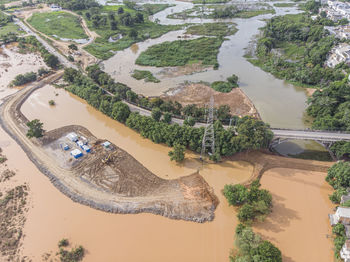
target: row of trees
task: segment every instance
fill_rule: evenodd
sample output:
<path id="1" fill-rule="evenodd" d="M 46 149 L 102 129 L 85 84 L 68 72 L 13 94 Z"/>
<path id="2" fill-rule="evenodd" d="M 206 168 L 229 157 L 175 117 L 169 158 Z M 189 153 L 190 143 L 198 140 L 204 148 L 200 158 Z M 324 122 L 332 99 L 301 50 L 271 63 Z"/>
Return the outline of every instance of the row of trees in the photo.
<path id="1" fill-rule="evenodd" d="M 124 12 L 124 10 L 121 6 L 116 13 L 111 11 L 106 15 L 102 13 L 100 8 L 90 8 L 85 14 L 86 19 L 93 22 L 92 23 L 93 27 L 98 28 L 102 28 L 106 26 L 106 25 L 110 25 L 110 29 L 113 30 L 117 30 L 118 28 L 118 24 L 125 26 L 132 26 L 136 24 L 144 23 L 145 19 L 144 20 L 144 15 L 140 12 L 136 12 L 135 15 L 132 15 L 128 12 Z"/>
<path id="2" fill-rule="evenodd" d="M 88 9 L 92 7 L 97 7 L 100 5 L 94 0 L 48 0 L 46 1 L 50 4 L 56 4 L 62 7 L 62 8 L 75 11 L 80 10 L 84 10 Z"/>
<path id="3" fill-rule="evenodd" d="M 70 68 L 65 70 L 64 79 L 71 84 L 67 89 L 71 92 L 86 100 L 89 104 L 98 109 L 105 114 L 125 124 L 139 133 L 143 136 L 157 143 L 164 143 L 171 147 L 177 144 L 184 146 L 195 152 L 200 152 L 201 148 L 201 143 L 204 132 L 204 128 L 195 128 L 188 125 L 181 126 L 177 124 L 169 124 L 169 119 L 166 121 L 165 113 L 162 119 L 162 112 L 156 114 L 152 117 L 143 116 L 137 113 L 130 113 L 128 106 L 122 103 L 120 99 L 130 98 L 130 90 L 125 85 L 113 83 L 110 83 L 108 90 L 112 92 L 116 96 L 111 96 L 97 86 L 92 79 L 83 75 L 79 72 Z M 235 128 L 225 129 L 219 121 L 215 122 L 214 127 L 216 135 L 216 160 L 221 156 L 228 156 L 249 149 L 258 149 L 268 147 L 270 141 L 273 135 L 268 126 L 261 121 L 248 117 L 238 118 Z M 104 82 L 105 76 L 101 73 L 96 75 L 91 70 L 88 70 L 90 76 L 100 76 L 98 81 Z"/>
<path id="4" fill-rule="evenodd" d="M 254 233 L 251 228 L 241 224 L 239 224 L 236 229 L 236 238 L 235 243 L 239 251 L 234 252 L 232 256 L 230 256 L 230 261 L 233 262 L 282 262 L 282 256 L 281 251 L 270 242 L 261 238 L 258 234 Z"/>
<path id="5" fill-rule="evenodd" d="M 24 74 L 20 74 L 15 77 L 15 78 L 11 83 L 11 85 L 16 86 L 20 86 L 31 82 L 36 81 L 38 76 L 42 76 L 48 74 L 49 72 L 48 70 L 44 68 L 40 68 L 37 73 L 33 72 L 29 72 Z"/>
<path id="6" fill-rule="evenodd" d="M 136 104 L 141 107 L 151 110 L 158 107 L 163 114 L 167 113 L 167 112 L 179 117 L 185 118 L 192 117 L 196 121 L 205 121 L 206 112 L 205 108 L 196 106 L 197 105 L 191 104 L 184 107 L 179 103 L 171 101 L 166 101 L 158 97 L 154 98 L 148 98 L 137 94 L 130 90 L 130 88 L 122 84 L 116 82 L 106 73 L 101 70 L 98 65 L 93 65 L 86 68 L 89 77 L 94 80 L 95 83 L 117 96 L 120 99 L 124 99 L 128 101 Z M 223 123 L 226 124 L 229 122 L 230 118 L 234 118 L 235 122 L 237 122 L 238 118 L 231 115 L 230 113 L 230 109 L 227 105 L 223 105 L 215 109 L 215 117 Z M 236 83 L 238 79 L 233 76 L 229 78 Z M 74 75 L 76 71 L 71 71 L 71 73 L 66 73 Z"/>
<path id="7" fill-rule="evenodd" d="M 249 226 L 256 220 L 263 220 L 272 210 L 272 197 L 269 191 L 264 189 L 260 189 L 260 184 L 259 180 L 255 180 L 249 187 L 245 187 L 239 184 L 233 185 L 225 185 L 224 188 L 223 193 L 230 205 L 240 207 L 237 216 L 241 223 L 236 228 L 236 233 L 235 242 L 237 249 L 233 251 L 232 255 L 230 257 L 230 262 L 240 262 L 247 261 L 251 262 L 255 261 L 264 262 L 282 262 L 282 256 L 281 251 L 270 242 L 266 240 L 262 240 L 260 236 L 252 231 L 252 230 Z"/>

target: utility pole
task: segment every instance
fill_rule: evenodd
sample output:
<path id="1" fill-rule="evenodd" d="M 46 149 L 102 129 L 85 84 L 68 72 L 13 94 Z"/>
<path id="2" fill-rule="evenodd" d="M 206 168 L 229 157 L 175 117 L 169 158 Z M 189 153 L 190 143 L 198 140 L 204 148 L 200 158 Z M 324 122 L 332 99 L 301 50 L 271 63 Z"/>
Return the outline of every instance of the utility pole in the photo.
<path id="1" fill-rule="evenodd" d="M 200 158 L 203 160 L 206 153 L 207 151 L 209 155 L 213 155 L 215 152 L 215 138 L 213 122 L 214 122 L 214 100 L 213 95 L 210 99 L 207 118 L 207 124 L 205 128 L 204 137 L 203 135 L 201 154 Z"/>

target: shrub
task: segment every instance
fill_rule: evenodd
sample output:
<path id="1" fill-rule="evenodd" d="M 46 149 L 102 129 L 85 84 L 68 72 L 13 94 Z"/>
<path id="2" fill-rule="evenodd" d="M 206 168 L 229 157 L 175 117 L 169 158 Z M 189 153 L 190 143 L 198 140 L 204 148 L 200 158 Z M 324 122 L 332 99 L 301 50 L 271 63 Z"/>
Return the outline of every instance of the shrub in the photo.
<path id="1" fill-rule="evenodd" d="M 183 145 L 179 144 L 175 144 L 173 149 L 171 152 L 170 150 L 168 154 L 170 157 L 171 161 L 175 161 L 179 163 L 183 161 L 185 157 L 185 147 Z"/>
<path id="2" fill-rule="evenodd" d="M 30 82 L 36 81 L 37 77 L 37 74 L 33 72 L 28 72 L 30 73 L 21 74 L 16 76 L 14 80 L 12 82 L 13 85 L 18 86 L 26 84 Z"/>

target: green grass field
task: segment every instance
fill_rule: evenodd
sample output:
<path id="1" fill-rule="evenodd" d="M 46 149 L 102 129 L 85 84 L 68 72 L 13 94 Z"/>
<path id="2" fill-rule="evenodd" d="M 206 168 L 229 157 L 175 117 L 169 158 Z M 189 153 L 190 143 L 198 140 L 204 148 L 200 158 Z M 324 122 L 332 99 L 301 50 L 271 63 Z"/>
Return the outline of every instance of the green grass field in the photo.
<path id="1" fill-rule="evenodd" d="M 235 34 L 237 31 L 237 29 L 233 23 L 207 23 L 205 24 L 190 26 L 185 33 L 194 35 L 213 36 L 227 36 Z"/>
<path id="2" fill-rule="evenodd" d="M 0 27 L 0 36 L 4 35 L 8 33 L 13 32 L 19 34 L 23 34 L 23 31 L 19 31 L 19 27 L 13 23 L 8 23 L 8 24 L 2 27 Z"/>
<path id="3" fill-rule="evenodd" d="M 156 45 L 152 46 L 145 51 L 140 54 L 136 61 L 136 64 L 143 65 L 160 67 L 169 66 L 183 66 L 188 64 L 202 62 L 203 65 L 213 65 L 217 63 L 217 56 L 220 47 L 224 40 L 222 37 L 212 38 L 203 37 L 198 39 L 190 40 L 179 40 L 171 42 L 166 42 Z"/>
<path id="4" fill-rule="evenodd" d="M 0 11 L 0 36 L 7 34 L 11 32 L 18 34 L 22 34 L 23 32 L 24 31 L 19 31 L 19 27 L 12 22 L 11 23 L 12 19 L 10 19 L 10 16 L 9 16 L 4 13 Z"/>
<path id="5" fill-rule="evenodd" d="M 57 36 L 58 38 L 79 39 L 84 39 L 88 38 L 80 24 L 79 18 L 73 15 L 63 11 L 58 12 L 36 13 L 28 19 L 28 23 L 36 29 L 46 35 L 51 36 Z"/>

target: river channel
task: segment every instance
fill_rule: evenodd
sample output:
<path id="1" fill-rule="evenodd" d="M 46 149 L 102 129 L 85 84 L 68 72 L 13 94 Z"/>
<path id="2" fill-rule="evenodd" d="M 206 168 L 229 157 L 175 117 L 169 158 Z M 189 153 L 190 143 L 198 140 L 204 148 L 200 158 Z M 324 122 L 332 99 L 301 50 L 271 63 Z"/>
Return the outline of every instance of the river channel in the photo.
<path id="1" fill-rule="evenodd" d="M 18 173 L 18 180 L 29 182 L 31 193 L 30 208 L 24 230 L 23 255 L 29 256 L 34 261 L 41 261 L 44 253 L 56 253 L 58 241 L 66 237 L 73 243 L 83 245 L 87 251 L 85 261 L 117 261 L 140 262 L 181 261 L 222 262 L 227 261 L 231 249 L 234 245 L 234 230 L 237 223 L 235 208 L 229 207 L 221 192 L 225 184 L 242 182 L 248 179 L 254 167 L 245 162 L 226 162 L 216 165 L 201 165 L 196 155 L 190 155 L 183 165 L 177 165 L 168 159 L 168 147 L 150 142 L 128 128 L 102 114 L 77 97 L 61 89 L 56 89 L 51 86 L 47 86 L 33 93 L 23 105 L 22 111 L 28 119 L 39 118 L 44 124 L 44 129 L 49 130 L 66 125 L 77 124 L 88 128 L 95 136 L 107 139 L 128 152 L 147 168 L 158 176 L 168 179 L 191 174 L 197 170 L 213 188 L 220 201 L 216 211 L 214 221 L 202 224 L 191 222 L 173 220 L 152 214 L 122 215 L 105 213 L 73 202 L 57 190 L 44 175 L 39 172 L 16 143 L 0 129 L 0 144 L 8 158 L 8 166 Z M 222 79 L 234 73 L 240 77 L 240 86 L 255 104 L 263 119 L 275 127 L 284 127 L 303 128 L 307 126 L 303 120 L 307 97 L 303 89 L 292 86 L 253 66 L 243 57 L 245 48 L 264 23 L 261 19 L 272 17 L 268 15 L 249 19 L 233 19 L 240 31 L 223 43 L 219 55 L 220 70 L 216 71 L 208 71 L 190 76 L 161 80 L 177 84 L 185 80 L 196 81 L 207 79 L 211 81 Z M 191 7 L 190 3 L 176 2 L 176 6 L 159 13 L 153 19 L 159 18 L 162 23 L 178 22 L 183 24 L 187 21 L 165 19 L 167 13 L 171 13 L 171 9 L 178 11 Z M 155 85 L 147 85 L 141 82 L 132 86 L 131 78 L 124 81 L 137 92 L 152 90 L 147 94 L 158 94 L 164 90 Z M 117 55 L 104 63 L 105 69 L 119 79 L 118 74 L 119 63 L 124 65 L 127 57 L 116 60 Z M 328 261 L 331 246 L 328 242 L 319 250 L 317 244 L 308 251 L 321 254 L 319 261 Z M 288 232 L 289 221 L 294 220 L 301 222 L 310 213 L 307 208 L 285 222 L 281 221 L 283 231 Z M 315 209 L 313 215 L 315 219 L 327 216 L 328 209 Z M 122 51 L 128 54 L 140 52 L 148 42 L 138 44 L 138 51 L 135 47 Z M 304 260 L 296 260 L 293 252 L 287 252 L 288 256 L 284 261 L 299 262 Z M 321 185 L 325 174 L 315 174 L 314 179 Z M 325 235 L 329 231 L 324 222 L 320 231 Z M 287 9 L 276 8 L 277 14 L 285 14 Z M 47 104 L 50 99 L 55 99 L 56 106 L 52 107 Z M 320 192 L 316 185 L 313 190 L 317 200 Z M 179 32 L 171 32 L 161 39 L 167 41 L 171 35 Z M 307 189 L 300 185 L 300 194 L 307 194 Z M 283 254 L 290 246 L 283 245 Z M 297 174 L 292 170 L 288 170 L 288 175 Z M 279 239 L 271 239 L 279 246 Z M 298 12 L 293 8 L 289 8 L 290 12 Z M 329 193 L 330 189 L 326 188 L 324 195 Z M 279 189 L 279 184 L 274 184 L 275 189 Z M 292 241 L 301 241 L 298 236 Z M 282 168 L 279 173 L 287 173 Z M 302 201 L 298 201 L 299 206 L 303 205 Z M 284 213 L 286 218 L 290 213 Z M 147 41 L 160 41 L 156 39 Z"/>
<path id="2" fill-rule="evenodd" d="M 227 37 L 219 50 L 218 61 L 220 66 L 218 70 L 208 69 L 203 72 L 173 77 L 168 77 L 162 74 L 162 68 L 135 65 L 135 61 L 142 51 L 153 45 L 168 41 L 174 41 L 179 37 L 183 37 L 185 30 L 173 31 L 155 39 L 150 39 L 119 52 L 111 58 L 103 63 L 104 70 L 117 80 L 130 86 L 135 92 L 150 96 L 160 95 L 171 88 L 175 88 L 187 81 L 194 82 L 211 82 L 225 79 L 234 73 L 239 77 L 240 87 L 253 102 L 263 120 L 276 128 L 289 128 L 300 129 L 309 128 L 310 124 L 305 119 L 305 110 L 307 106 L 306 102 L 308 97 L 304 88 L 298 87 L 276 78 L 272 75 L 251 64 L 244 56 L 251 42 L 259 33 L 259 29 L 266 24 L 264 20 L 276 15 L 294 14 L 300 12 L 297 7 L 281 8 L 275 8 L 276 14 L 270 14 L 253 17 L 249 19 L 230 19 L 220 20 L 193 18 L 183 20 L 166 18 L 170 14 L 180 12 L 193 7 L 193 3 L 174 1 L 168 3 L 176 5 L 156 14 L 152 18 L 162 24 L 175 24 L 206 23 L 222 21 L 235 23 L 238 31 L 235 35 Z M 322 146 L 312 141 L 289 141 L 274 148 L 280 153 L 286 155 L 293 155 L 317 152 L 327 160 L 328 154 Z M 162 81 L 155 83 L 139 81 L 131 77 L 131 73 L 136 69 L 150 71 Z"/>

